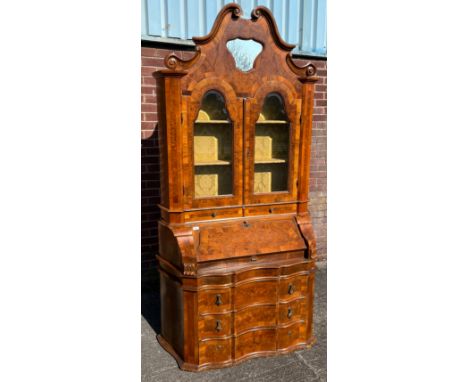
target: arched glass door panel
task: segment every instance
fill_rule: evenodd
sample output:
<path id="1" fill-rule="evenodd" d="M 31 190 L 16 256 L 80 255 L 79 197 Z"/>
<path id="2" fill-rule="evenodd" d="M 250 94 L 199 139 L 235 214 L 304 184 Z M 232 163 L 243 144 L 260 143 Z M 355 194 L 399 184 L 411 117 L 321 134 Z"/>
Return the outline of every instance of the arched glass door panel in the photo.
<path id="1" fill-rule="evenodd" d="M 283 98 L 277 93 L 270 93 L 266 97 L 260 114 L 255 126 L 255 138 L 254 145 L 255 149 L 254 162 L 254 193 L 266 193 L 288 191 L 288 177 L 290 150 L 290 125 L 285 110 Z"/>
<path id="2" fill-rule="evenodd" d="M 204 95 L 201 106 L 194 124 L 194 143 L 193 148 L 194 168 L 194 194 L 195 198 L 206 198 L 233 194 L 233 175 L 232 171 L 233 147 L 233 133 L 232 122 L 227 111 L 224 97 L 218 91 L 210 90 Z"/>

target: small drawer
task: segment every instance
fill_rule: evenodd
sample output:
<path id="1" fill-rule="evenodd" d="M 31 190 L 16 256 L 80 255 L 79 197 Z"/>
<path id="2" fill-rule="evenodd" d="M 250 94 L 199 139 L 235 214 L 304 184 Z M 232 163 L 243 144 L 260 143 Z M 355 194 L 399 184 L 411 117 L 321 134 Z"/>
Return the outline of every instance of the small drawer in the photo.
<path id="1" fill-rule="evenodd" d="M 276 304 L 274 305 L 264 305 L 254 306 L 243 309 L 236 312 L 235 319 L 235 326 L 237 334 L 245 331 L 252 328 L 257 327 L 261 327 L 276 326 Z"/>
<path id="2" fill-rule="evenodd" d="M 226 209 L 211 209 L 185 212 L 184 217 L 186 222 L 195 221 L 200 221 L 221 219 L 228 218 L 242 217 L 242 208 L 228 208 Z"/>
<path id="3" fill-rule="evenodd" d="M 276 351 L 276 328 L 268 329 L 253 330 L 245 333 L 237 337 L 235 343 L 235 354 L 236 358 L 240 358 L 249 354 L 255 353 L 259 352 Z"/>
<path id="4" fill-rule="evenodd" d="M 266 280 L 246 282 L 239 285 L 235 287 L 235 304 L 236 310 L 246 306 L 257 304 L 271 304 L 276 303 L 277 295 L 276 296 L 277 284 L 277 278 L 272 280 Z"/>
<path id="5" fill-rule="evenodd" d="M 307 298 L 301 298 L 296 300 L 285 303 L 280 303 L 279 308 L 279 322 L 280 324 L 292 322 L 299 320 L 306 320 L 306 304 Z"/>
<path id="6" fill-rule="evenodd" d="M 258 206 L 246 207 L 244 212 L 245 216 L 266 215 L 278 214 L 293 213 L 297 212 L 297 204 L 279 204 L 277 205 L 270 205 Z"/>
<path id="7" fill-rule="evenodd" d="M 283 350 L 295 345 L 301 344 L 306 342 L 306 324 L 303 322 L 300 322 L 293 324 L 286 327 L 278 328 L 278 339 L 277 337 L 278 345 L 278 350 Z"/>
<path id="8" fill-rule="evenodd" d="M 308 284 L 306 275 L 298 275 L 300 276 L 295 276 L 283 278 L 280 279 L 279 288 L 279 300 L 289 300 L 294 299 L 298 297 L 307 295 L 307 288 Z"/>
<path id="9" fill-rule="evenodd" d="M 215 315 L 206 315 L 200 316 L 198 323 L 199 338 L 202 339 L 214 337 L 221 337 L 226 336 L 231 334 L 231 314 L 217 314 Z"/>
<path id="10" fill-rule="evenodd" d="M 215 339 L 217 340 L 199 341 L 199 364 L 202 365 L 208 363 L 212 363 L 229 361 L 231 358 L 231 339 Z"/>
<path id="11" fill-rule="evenodd" d="M 231 292 L 230 288 L 223 288 L 225 289 L 205 290 L 199 292 L 198 303 L 200 313 L 217 313 L 230 310 L 231 306 Z"/>

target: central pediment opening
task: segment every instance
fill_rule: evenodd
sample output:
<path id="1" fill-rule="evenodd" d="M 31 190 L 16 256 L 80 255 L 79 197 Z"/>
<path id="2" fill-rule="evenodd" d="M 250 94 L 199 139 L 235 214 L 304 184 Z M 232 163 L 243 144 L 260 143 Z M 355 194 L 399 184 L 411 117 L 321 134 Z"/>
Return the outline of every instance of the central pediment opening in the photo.
<path id="1" fill-rule="evenodd" d="M 232 55 L 235 61 L 237 68 L 243 72 L 247 72 L 253 69 L 253 65 L 256 59 L 263 49 L 263 45 L 251 39 L 245 40 L 237 38 L 229 41 L 226 43 L 227 48 Z"/>

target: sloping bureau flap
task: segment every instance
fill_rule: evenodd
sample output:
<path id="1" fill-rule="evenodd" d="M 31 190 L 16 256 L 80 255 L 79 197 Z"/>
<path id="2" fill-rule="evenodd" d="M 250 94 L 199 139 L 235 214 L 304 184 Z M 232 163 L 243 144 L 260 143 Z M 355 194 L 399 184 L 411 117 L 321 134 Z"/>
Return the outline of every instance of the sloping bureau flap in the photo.
<path id="1" fill-rule="evenodd" d="M 205 261 L 236 257 L 290 251 L 302 250 L 306 249 L 306 245 L 297 226 L 294 216 L 289 218 L 252 220 L 218 223 L 214 223 L 200 226 L 199 237 L 199 244 L 196 252 L 198 261 Z"/>

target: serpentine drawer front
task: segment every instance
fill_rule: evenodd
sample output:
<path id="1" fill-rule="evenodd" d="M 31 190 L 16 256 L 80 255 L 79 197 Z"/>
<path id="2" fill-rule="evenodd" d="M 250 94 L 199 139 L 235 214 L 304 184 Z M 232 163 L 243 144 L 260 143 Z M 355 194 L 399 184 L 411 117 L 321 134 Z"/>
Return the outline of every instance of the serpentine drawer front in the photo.
<path id="1" fill-rule="evenodd" d="M 202 365 L 214 349 L 219 346 L 219 353 L 215 362 L 230 362 L 230 360 L 239 360 L 254 355 L 265 354 L 279 350 L 286 350 L 291 347 L 307 343 L 306 333 L 307 329 L 308 284 L 311 279 L 308 273 L 303 270 L 297 273 L 297 265 L 292 274 L 288 274 L 292 267 L 288 268 L 267 268 L 247 269 L 231 276 L 232 283 L 224 284 L 218 290 L 213 283 L 213 278 L 209 281 L 209 290 L 203 290 L 199 292 L 199 316 L 198 325 L 199 347 L 199 361 Z M 206 280 L 202 280 L 203 288 L 207 288 Z M 219 278 L 219 281 L 226 282 L 226 278 Z M 233 344 L 230 351 L 225 348 Z"/>
<path id="2" fill-rule="evenodd" d="M 160 194 L 157 257 L 160 278 L 161 326 L 158 341 L 176 360 L 182 370 L 196 371 L 231 366 L 251 358 L 281 354 L 312 346 L 316 339 L 313 333 L 313 309 L 316 242 L 308 205 L 312 134 L 312 119 L 316 78 L 314 64 L 297 65 L 291 53 L 294 47 L 282 40 L 270 11 L 261 5 L 253 10 L 250 19 L 242 17 L 242 10 L 238 4 L 232 3 L 222 7 L 208 36 L 192 38 L 196 46 L 188 60 L 170 52 L 164 59 L 165 68 L 155 73 L 158 110 L 158 134 L 160 170 Z M 254 44 L 256 57 L 249 55 L 249 62 L 238 60 L 243 44 Z"/>

